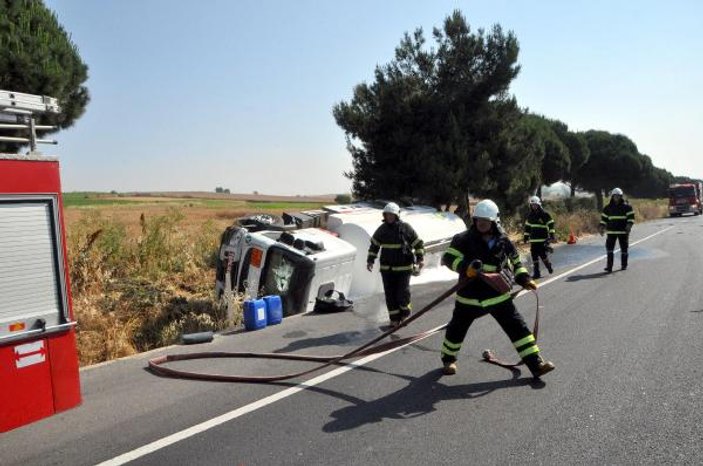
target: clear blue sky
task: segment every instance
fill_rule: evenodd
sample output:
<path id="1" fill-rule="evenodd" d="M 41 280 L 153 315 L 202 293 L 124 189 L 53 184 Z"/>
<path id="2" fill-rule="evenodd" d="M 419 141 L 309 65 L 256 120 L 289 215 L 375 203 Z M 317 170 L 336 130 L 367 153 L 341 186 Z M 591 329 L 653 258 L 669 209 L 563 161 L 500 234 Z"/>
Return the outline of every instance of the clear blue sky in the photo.
<path id="1" fill-rule="evenodd" d="M 240 193 L 317 194 L 350 192 L 351 183 L 341 174 L 352 166 L 343 135 L 330 113 L 334 104 L 350 98 L 355 84 L 372 81 L 374 66 L 390 61 L 403 33 L 421 26 L 431 44 L 431 30 L 455 9 L 461 10 L 474 30 L 499 24 L 519 39 L 521 72 L 510 88 L 521 106 L 566 123 L 573 130 L 600 129 L 629 136 L 656 165 L 677 174 L 703 178 L 703 97 L 703 1 L 512 0 L 470 1 L 412 0 L 351 0 L 347 1 L 277 0 L 236 1 L 214 0 L 46 0 L 77 45 L 89 68 L 91 101 L 84 116 L 70 129 L 57 134 L 59 146 L 43 150 L 61 156 L 65 191 L 212 190 L 219 185 Z"/>

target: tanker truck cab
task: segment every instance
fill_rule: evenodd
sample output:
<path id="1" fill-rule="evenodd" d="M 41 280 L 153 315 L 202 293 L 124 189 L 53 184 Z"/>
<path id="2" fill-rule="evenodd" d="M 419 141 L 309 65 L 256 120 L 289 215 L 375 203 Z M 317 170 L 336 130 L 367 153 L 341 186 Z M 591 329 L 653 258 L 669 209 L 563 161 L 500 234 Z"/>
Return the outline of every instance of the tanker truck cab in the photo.
<path id="1" fill-rule="evenodd" d="M 223 234 L 218 264 L 216 289 L 219 296 L 232 290 L 249 297 L 258 297 L 268 295 L 281 295 L 284 316 L 312 311 L 317 297 L 331 289 L 348 293 L 351 285 L 354 259 L 357 253 L 354 247 L 330 233 L 320 229 L 312 228 L 290 231 L 266 231 L 250 232 L 245 228 L 231 227 Z"/>

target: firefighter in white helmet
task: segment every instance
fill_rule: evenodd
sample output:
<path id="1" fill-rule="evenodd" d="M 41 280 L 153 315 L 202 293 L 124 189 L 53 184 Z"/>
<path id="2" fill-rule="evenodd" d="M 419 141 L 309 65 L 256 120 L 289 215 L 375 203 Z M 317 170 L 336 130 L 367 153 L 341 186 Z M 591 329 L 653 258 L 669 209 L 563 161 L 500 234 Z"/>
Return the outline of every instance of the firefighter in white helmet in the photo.
<path id="1" fill-rule="evenodd" d="M 383 208 L 383 222 L 372 236 L 367 258 L 367 270 L 372 271 L 375 259 L 380 255 L 380 268 L 389 318 L 392 326 L 397 327 L 405 319 L 410 316 L 412 309 L 410 287 L 410 279 L 415 264 L 419 271 L 424 265 L 424 244 L 412 227 L 400 219 L 400 207 L 395 202 L 390 202 Z"/>
<path id="2" fill-rule="evenodd" d="M 490 285 L 488 281 L 481 279 L 480 273 L 499 273 L 504 276 L 513 273 L 515 281 L 521 286 L 527 289 L 536 289 L 538 285 L 531 279 L 527 270 L 522 264 L 516 248 L 499 227 L 499 208 L 492 200 L 482 200 L 475 207 L 471 224 L 468 230 L 453 237 L 451 244 L 442 258 L 442 263 L 459 274 L 461 280 L 468 276 L 467 284 L 457 292 L 455 306 L 452 317 L 448 325 L 441 351 L 444 375 L 456 374 L 456 360 L 467 332 L 474 320 L 487 314 L 492 315 L 510 339 L 519 355 L 536 378 L 549 372 L 555 368 L 554 364 L 541 358 L 535 338 L 514 305 L 510 292 L 511 282 L 506 280 L 502 290 Z"/>
<path id="3" fill-rule="evenodd" d="M 616 241 L 619 242 L 621 253 L 621 269 L 626 270 L 628 266 L 628 255 L 629 237 L 635 218 L 635 214 L 631 205 L 624 200 L 622 189 L 616 187 L 611 191 L 610 202 L 605 206 L 601 215 L 601 220 L 599 226 L 599 231 L 601 235 L 607 234 L 606 240 L 607 262 L 606 266 L 604 270 L 608 273 L 612 272 L 614 257 L 614 249 Z"/>
<path id="4" fill-rule="evenodd" d="M 529 211 L 524 226 L 524 234 L 523 238 L 524 242 L 530 244 L 530 249 L 533 266 L 533 273 L 532 278 L 536 279 L 541 278 L 539 260 L 541 259 L 549 273 L 553 274 L 553 268 L 547 254 L 549 247 L 549 243 L 555 241 L 555 224 L 552 217 L 542 206 L 541 199 L 537 196 L 532 196 L 529 200 Z"/>

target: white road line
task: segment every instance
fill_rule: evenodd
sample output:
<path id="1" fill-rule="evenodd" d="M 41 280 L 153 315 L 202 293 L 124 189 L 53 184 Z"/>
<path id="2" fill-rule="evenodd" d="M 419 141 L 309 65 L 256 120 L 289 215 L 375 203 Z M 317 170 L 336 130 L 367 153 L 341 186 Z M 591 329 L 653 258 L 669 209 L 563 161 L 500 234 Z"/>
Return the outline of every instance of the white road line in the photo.
<path id="1" fill-rule="evenodd" d="M 403 348 L 420 340 L 390 350 L 385 352 L 372 355 L 341 367 L 262 399 L 165 437 L 123 454 L 98 464 L 97 466 L 119 466 L 154 452 L 185 439 L 201 433 L 271 404 L 295 394 L 308 388 L 313 387 L 358 367 L 363 366 L 373 361 Z M 602 260 L 607 256 L 603 255 L 539 284 L 542 287 L 595 263 Z M 648 240 L 675 227 L 671 226 L 630 244 L 634 246 Z M 440 329 L 441 325 L 429 331 Z M 522 292 L 517 296 L 523 296 Z"/>
<path id="2" fill-rule="evenodd" d="M 561 279 L 567 276 L 588 266 L 603 260 L 608 256 L 604 254 L 594 259 L 554 277 L 539 284 L 540 287 L 544 286 L 553 282 Z M 646 237 L 634 242 L 629 245 L 631 247 L 648 240 L 669 230 L 675 227 L 671 226 Z M 615 253 L 620 250 L 619 248 L 614 250 Z"/>
<path id="3" fill-rule="evenodd" d="M 158 440 L 99 464 L 98 466 L 115 466 L 124 464 L 175 443 L 213 428 L 297 393 L 308 388 L 313 387 L 344 373 L 367 364 L 397 350 L 409 345 L 405 345 L 385 352 L 372 355 L 338 368 L 292 387 L 214 418 Z"/>

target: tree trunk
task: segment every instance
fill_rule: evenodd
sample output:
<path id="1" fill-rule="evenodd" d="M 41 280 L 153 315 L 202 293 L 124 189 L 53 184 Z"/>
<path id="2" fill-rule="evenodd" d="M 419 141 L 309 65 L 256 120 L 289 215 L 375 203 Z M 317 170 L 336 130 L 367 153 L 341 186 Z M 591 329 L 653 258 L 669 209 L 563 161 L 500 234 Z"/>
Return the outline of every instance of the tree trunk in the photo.
<path id="1" fill-rule="evenodd" d="M 454 213 L 461 218 L 468 227 L 470 223 L 469 198 L 467 197 L 463 197 L 458 200 L 457 204 L 457 208 L 455 209 Z"/>
<path id="2" fill-rule="evenodd" d="M 573 198 L 575 197 L 576 187 L 577 186 L 573 183 L 571 183 L 570 186 L 570 197 Z"/>
<path id="3" fill-rule="evenodd" d="M 598 189 L 595 194 L 596 195 L 597 207 L 599 212 L 603 211 L 604 206 L 603 191 L 602 189 Z"/>

